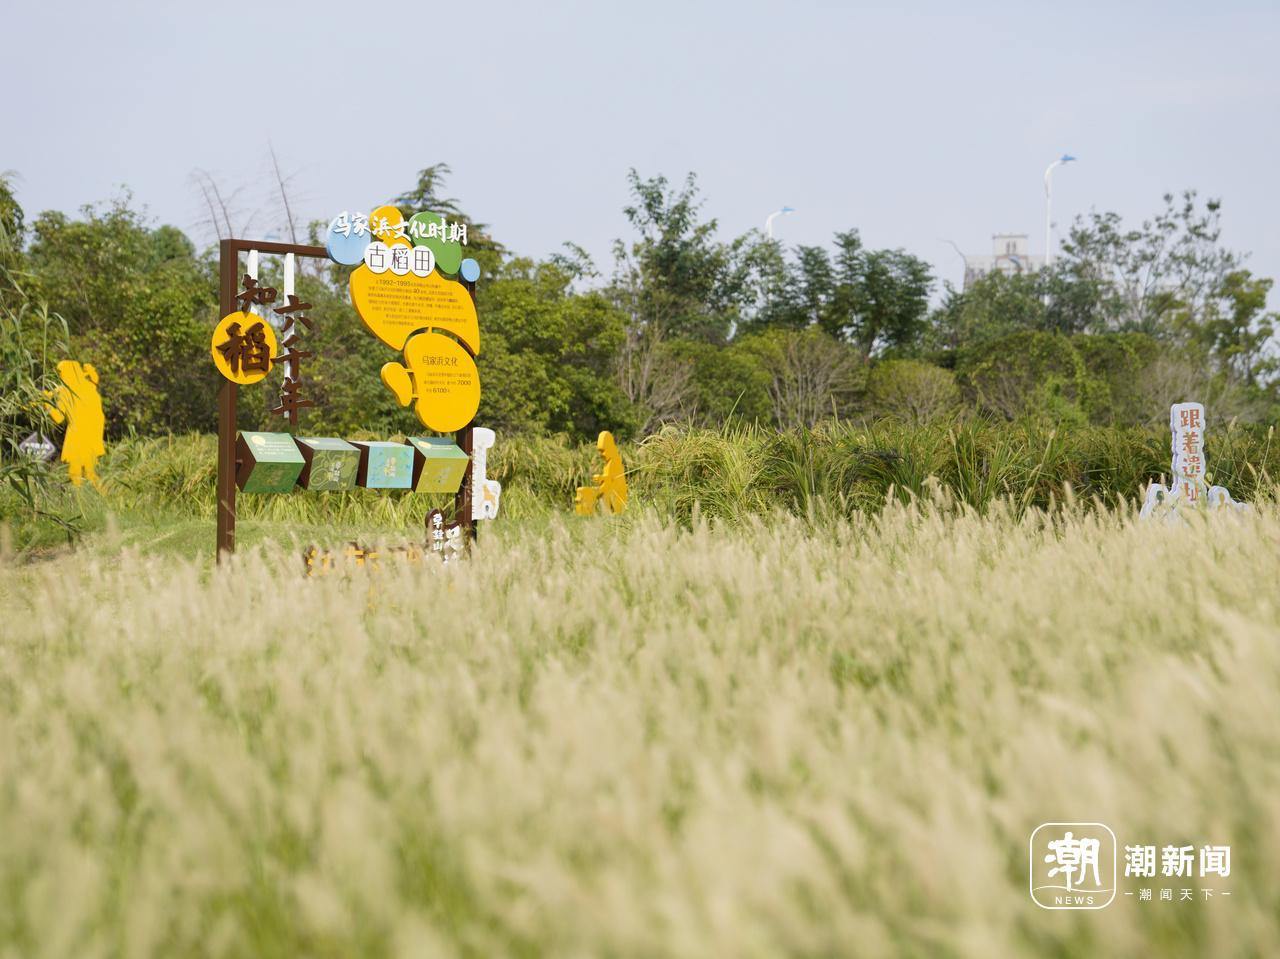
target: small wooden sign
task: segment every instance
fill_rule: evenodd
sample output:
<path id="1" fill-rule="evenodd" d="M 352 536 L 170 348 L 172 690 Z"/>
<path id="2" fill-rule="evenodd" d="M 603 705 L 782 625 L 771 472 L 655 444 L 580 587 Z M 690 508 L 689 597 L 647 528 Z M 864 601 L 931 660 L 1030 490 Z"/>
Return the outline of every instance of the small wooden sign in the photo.
<path id="1" fill-rule="evenodd" d="M 413 487 L 419 493 L 454 493 L 460 488 L 470 458 L 451 440 L 441 437 L 411 437 L 408 441 L 415 450 L 414 462 Z"/>
<path id="2" fill-rule="evenodd" d="M 47 462 L 52 460 L 57 454 L 58 448 L 48 437 L 32 432 L 18 446 L 19 451 L 24 455 L 34 459 Z"/>
<path id="3" fill-rule="evenodd" d="M 309 438 L 297 437 L 296 442 L 305 461 L 305 465 L 299 476 L 298 484 L 310 491 L 335 491 L 352 489 L 356 487 L 361 457 L 361 452 L 357 447 L 341 439 L 333 438 Z"/>
<path id="4" fill-rule="evenodd" d="M 252 493 L 283 493 L 293 489 L 305 464 L 304 457 L 291 435 L 287 433 L 241 432 L 237 436 L 236 453 L 239 464 L 235 482 L 241 491 Z"/>
<path id="5" fill-rule="evenodd" d="M 360 450 L 360 460 L 358 472 L 358 485 L 363 488 L 374 489 L 412 489 L 414 448 L 404 444 L 380 441 L 357 441 L 352 444 Z"/>

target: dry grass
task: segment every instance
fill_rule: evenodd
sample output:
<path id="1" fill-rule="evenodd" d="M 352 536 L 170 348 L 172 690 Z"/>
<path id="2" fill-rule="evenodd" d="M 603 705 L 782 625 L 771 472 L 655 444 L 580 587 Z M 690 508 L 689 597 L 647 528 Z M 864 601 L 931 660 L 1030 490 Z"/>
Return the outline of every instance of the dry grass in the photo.
<path id="1" fill-rule="evenodd" d="M 302 580 L 294 551 L 260 551 L 213 575 L 202 564 L 102 546 L 49 563 L 0 570 L 0 956 L 680 955 L 685 956 L 1262 956 L 1280 953 L 1280 510 L 1182 527 L 1144 526 L 1107 511 L 1056 518 L 991 509 L 986 517 L 892 505 L 875 518 L 777 517 L 732 528 L 676 527 L 644 514 L 622 523 L 557 521 L 537 529 L 508 526 L 460 568 L 399 568 Z M 1027 898 L 1027 837 L 1045 820 L 1104 820 L 1123 841 L 1232 844 L 1231 899 L 1148 904 L 1123 896 L 1102 912 L 1050 913 Z"/>

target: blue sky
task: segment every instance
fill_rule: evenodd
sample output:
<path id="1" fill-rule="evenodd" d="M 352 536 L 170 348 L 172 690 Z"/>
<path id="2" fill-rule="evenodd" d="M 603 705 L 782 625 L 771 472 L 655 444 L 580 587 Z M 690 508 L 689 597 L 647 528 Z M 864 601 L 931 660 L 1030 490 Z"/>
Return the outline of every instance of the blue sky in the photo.
<path id="1" fill-rule="evenodd" d="M 974 254 L 988 252 L 992 232 L 1028 232 L 1034 253 L 1043 249 L 1043 169 L 1065 150 L 1081 159 L 1055 176 L 1055 220 L 1062 225 L 1091 207 L 1141 219 L 1157 210 L 1162 192 L 1190 187 L 1224 200 L 1224 239 L 1233 248 L 1251 251 L 1254 271 L 1280 277 L 1276 160 L 1280 152 L 1280 3 L 900 3 L 333 3 L 308 3 L 210 4 L 27 3 L 5 12 L 7 74 L 24 80 L 0 105 L 0 168 L 18 172 L 19 198 L 29 213 L 102 200 L 126 184 L 154 216 L 208 241 L 192 171 L 207 169 L 229 188 L 242 187 L 237 204 L 261 236 L 279 219 L 268 195 L 269 143 L 273 143 L 306 217 L 327 219 L 341 209 L 367 209 L 411 185 L 419 167 L 445 160 L 455 169 L 449 191 L 514 250 L 538 257 L 576 240 L 607 267 L 612 238 L 625 235 L 626 171 L 699 176 L 707 207 L 727 236 L 762 224 L 768 213 L 786 203 L 798 211 L 776 225 L 786 243 L 825 243 L 836 230 L 857 226 L 870 244 L 905 248 L 932 261 L 942 279 L 960 280 L 962 263 L 943 238 Z"/>

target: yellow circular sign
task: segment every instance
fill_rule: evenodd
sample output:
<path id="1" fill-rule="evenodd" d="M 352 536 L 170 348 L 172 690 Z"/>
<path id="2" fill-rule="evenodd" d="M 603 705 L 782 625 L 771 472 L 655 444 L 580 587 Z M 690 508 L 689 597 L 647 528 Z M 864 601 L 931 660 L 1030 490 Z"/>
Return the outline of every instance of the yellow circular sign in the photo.
<path id="1" fill-rule="evenodd" d="M 480 402 L 480 382 L 478 369 L 473 358 L 460 343 L 440 333 L 426 332 L 410 337 L 404 347 L 404 362 L 384 364 L 381 373 L 382 381 L 394 394 L 402 407 L 413 402 L 418 419 L 426 428 L 439 432 L 453 432 L 467 426 L 474 418 Z"/>
<path id="2" fill-rule="evenodd" d="M 261 381 L 270 371 L 278 349 L 275 333 L 270 324 L 255 314 L 237 311 L 227 315 L 216 325 L 211 342 L 211 354 L 215 365 L 224 377 L 240 385 L 248 385 Z"/>
<path id="3" fill-rule="evenodd" d="M 404 216 L 395 205 L 384 205 L 373 211 L 368 218 L 368 223 L 370 231 L 375 238 L 390 244 L 394 238 L 405 238 L 406 222 Z"/>

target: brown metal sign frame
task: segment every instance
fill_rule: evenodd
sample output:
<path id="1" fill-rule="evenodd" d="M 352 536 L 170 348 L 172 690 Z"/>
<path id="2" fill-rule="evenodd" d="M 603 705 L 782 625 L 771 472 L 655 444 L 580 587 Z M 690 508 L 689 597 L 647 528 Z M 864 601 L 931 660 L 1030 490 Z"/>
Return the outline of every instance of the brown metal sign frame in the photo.
<path id="1" fill-rule="evenodd" d="M 218 413 L 217 548 L 218 563 L 235 551 L 237 461 L 236 452 L 238 384 L 224 379 L 219 395 Z M 219 244 L 220 263 L 219 318 L 239 310 L 239 255 L 251 251 L 281 255 L 292 253 L 296 256 L 330 261 L 325 247 L 260 240 L 224 239 Z M 471 482 L 474 420 L 456 433 L 456 443 L 468 457 L 468 465 L 455 499 L 455 511 L 468 539 L 475 539 L 476 528 L 472 515 Z M 474 301 L 475 283 L 461 281 L 466 288 Z M 460 344 L 470 353 L 467 344 Z"/>

